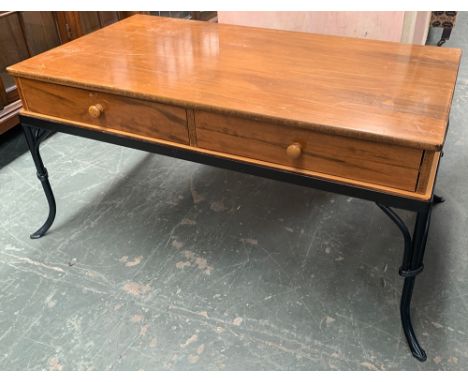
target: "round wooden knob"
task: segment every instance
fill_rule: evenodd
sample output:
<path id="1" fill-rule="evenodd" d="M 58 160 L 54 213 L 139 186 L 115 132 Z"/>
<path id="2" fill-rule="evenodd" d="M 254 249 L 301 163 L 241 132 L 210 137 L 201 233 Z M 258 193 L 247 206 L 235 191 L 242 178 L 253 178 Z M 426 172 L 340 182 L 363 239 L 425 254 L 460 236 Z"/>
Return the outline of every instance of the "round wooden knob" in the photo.
<path id="1" fill-rule="evenodd" d="M 99 104 L 92 105 L 88 108 L 88 112 L 91 117 L 95 118 L 99 118 L 104 110 L 104 108 L 101 104 L 97 103 Z"/>
<path id="2" fill-rule="evenodd" d="M 300 144 L 298 143 L 292 143 L 292 144 L 288 146 L 286 151 L 289 158 L 290 157 L 292 159 L 297 159 L 301 156 L 302 152 L 302 148 Z"/>

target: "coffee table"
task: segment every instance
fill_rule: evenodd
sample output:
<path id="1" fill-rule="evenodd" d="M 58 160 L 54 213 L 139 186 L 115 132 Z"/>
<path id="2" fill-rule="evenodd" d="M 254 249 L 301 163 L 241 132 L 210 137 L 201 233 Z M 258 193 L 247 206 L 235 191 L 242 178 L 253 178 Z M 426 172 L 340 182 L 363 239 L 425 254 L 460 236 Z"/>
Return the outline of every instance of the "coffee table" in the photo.
<path id="1" fill-rule="evenodd" d="M 399 273 L 404 279 L 400 310 L 402 326 L 412 354 L 423 362 L 427 356 L 419 344 L 411 324 L 410 307 L 416 275 L 423 271 L 423 259 L 433 205 L 444 200 L 434 194 L 437 171 L 447 131 L 451 104 L 461 57 L 460 49 L 417 46 L 375 41 L 136 15 L 10 67 L 8 72 L 14 76 L 23 105 L 20 118 L 35 165 L 49 205 L 49 214 L 45 222 L 30 238 L 43 237 L 53 222 L 56 211 L 55 200 L 39 150 L 41 141 L 51 132 L 57 131 L 332 192 L 375 202 L 398 227 L 404 239 L 403 261 Z M 413 234 L 393 208 L 415 211 L 416 219 Z"/>

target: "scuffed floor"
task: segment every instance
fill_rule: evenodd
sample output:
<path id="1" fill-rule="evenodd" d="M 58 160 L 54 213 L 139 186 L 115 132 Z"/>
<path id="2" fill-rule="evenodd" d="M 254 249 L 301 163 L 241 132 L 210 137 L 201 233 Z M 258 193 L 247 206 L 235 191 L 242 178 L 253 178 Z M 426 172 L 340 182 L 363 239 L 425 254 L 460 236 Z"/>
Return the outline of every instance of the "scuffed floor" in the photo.
<path id="1" fill-rule="evenodd" d="M 418 276 L 413 306 L 415 329 L 430 358 L 421 364 L 410 355 L 400 326 L 398 305 L 403 280 L 397 275 L 402 253 L 401 235 L 391 221 L 371 203 L 61 134 L 54 135 L 43 144 L 42 152 L 57 199 L 57 218 L 49 234 L 38 241 L 28 237 L 43 222 L 48 209 L 28 152 L 7 163 L 24 145 L 20 134 L 0 146 L 0 325 L 0 369 L 56 370 L 245 369 L 371 369 L 459 370 L 468 368 L 468 239 L 467 230 L 468 191 L 468 66 L 465 58 L 454 100 L 451 124 L 437 189 L 448 201 L 434 210 L 424 272 Z M 468 47 L 468 14 L 462 13 L 447 46 Z M 410 225 L 415 220 L 411 213 L 400 212 Z"/>

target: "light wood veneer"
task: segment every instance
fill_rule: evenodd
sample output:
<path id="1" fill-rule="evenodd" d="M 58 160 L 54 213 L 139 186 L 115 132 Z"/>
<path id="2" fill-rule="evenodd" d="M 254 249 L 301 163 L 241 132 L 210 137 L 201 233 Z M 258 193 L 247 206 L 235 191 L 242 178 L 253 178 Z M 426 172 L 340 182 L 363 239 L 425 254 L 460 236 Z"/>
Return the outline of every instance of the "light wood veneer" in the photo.
<path id="1" fill-rule="evenodd" d="M 352 138 L 316 133 L 306 129 L 256 121 L 206 112 L 197 112 L 195 116 L 198 147 L 239 155 L 246 157 L 284 165 L 294 168 L 303 169 L 385 185 L 410 191 L 415 190 L 423 150 L 393 145 L 363 141 Z M 296 150 L 292 150 L 294 155 L 288 155 L 288 147 L 296 145 Z"/>
<path id="2" fill-rule="evenodd" d="M 29 79 L 21 79 L 17 81 L 21 88 L 24 99 L 25 108 L 30 111 L 46 115 L 60 117 L 68 120 L 96 125 L 104 129 L 109 128 L 130 132 L 153 138 L 160 138 L 181 143 L 189 143 L 186 114 L 185 109 L 153 102 L 95 91 L 86 90 Z"/>

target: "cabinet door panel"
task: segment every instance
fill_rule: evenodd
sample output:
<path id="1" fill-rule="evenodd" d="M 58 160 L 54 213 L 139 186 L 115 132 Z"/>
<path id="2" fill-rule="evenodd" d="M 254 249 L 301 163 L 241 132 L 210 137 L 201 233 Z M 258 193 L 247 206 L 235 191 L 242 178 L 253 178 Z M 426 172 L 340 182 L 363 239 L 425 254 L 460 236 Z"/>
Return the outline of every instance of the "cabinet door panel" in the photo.
<path id="1" fill-rule="evenodd" d="M 30 50 L 31 55 L 35 55 L 52 48 L 60 44 L 60 42 L 52 12 L 44 12 L 20 12 L 23 20 L 25 36 Z"/>
<path id="2" fill-rule="evenodd" d="M 88 12 L 82 11 L 84 12 L 78 12 L 82 31 L 83 34 L 86 34 L 96 30 L 100 28 L 100 23 L 98 15 L 98 12 Z"/>
<path id="3" fill-rule="evenodd" d="M 119 12 L 111 11 L 99 11 L 98 14 L 100 21 L 101 26 L 104 27 L 113 23 L 119 20 L 118 13 Z"/>
<path id="4" fill-rule="evenodd" d="M 1 18 L 0 19 L 0 45 L 1 49 L 0 60 L 0 76 L 6 89 L 14 86 L 14 80 L 6 73 L 5 68 L 10 65 L 23 60 L 29 57 L 28 49 L 23 35 L 22 30 L 18 16 L 15 12 Z"/>

